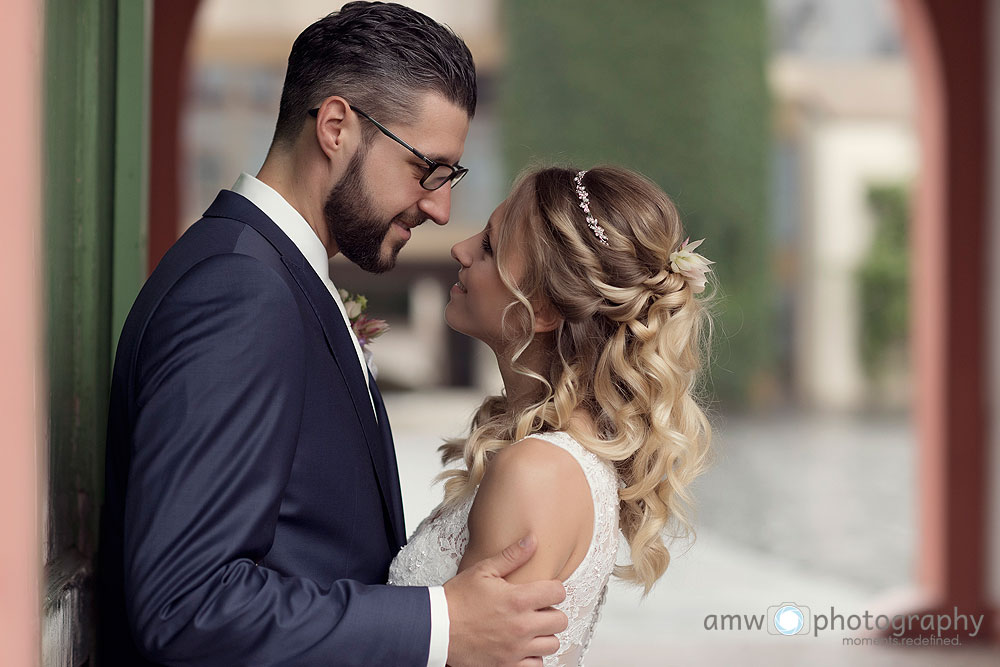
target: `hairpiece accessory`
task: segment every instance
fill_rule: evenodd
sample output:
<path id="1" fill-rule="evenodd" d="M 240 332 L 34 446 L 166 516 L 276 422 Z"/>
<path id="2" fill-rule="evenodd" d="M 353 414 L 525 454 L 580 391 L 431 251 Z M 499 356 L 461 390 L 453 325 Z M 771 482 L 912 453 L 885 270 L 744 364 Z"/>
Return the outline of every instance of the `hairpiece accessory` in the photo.
<path id="1" fill-rule="evenodd" d="M 607 236 L 604 229 L 593 216 L 590 211 L 589 204 L 589 194 L 581 181 L 587 170 L 582 170 L 576 176 L 574 180 L 580 208 L 585 214 L 588 226 L 593 232 L 596 238 L 605 246 L 609 246 Z"/>
<path id="2" fill-rule="evenodd" d="M 669 257 L 669 268 L 671 272 L 682 275 L 691 287 L 693 293 L 697 294 L 704 291 L 706 280 L 705 274 L 712 271 L 707 266 L 714 263 L 698 253 L 693 252 L 705 239 L 700 240 L 689 244 L 690 239 L 688 237 L 681 245 L 679 249 L 671 253 Z"/>

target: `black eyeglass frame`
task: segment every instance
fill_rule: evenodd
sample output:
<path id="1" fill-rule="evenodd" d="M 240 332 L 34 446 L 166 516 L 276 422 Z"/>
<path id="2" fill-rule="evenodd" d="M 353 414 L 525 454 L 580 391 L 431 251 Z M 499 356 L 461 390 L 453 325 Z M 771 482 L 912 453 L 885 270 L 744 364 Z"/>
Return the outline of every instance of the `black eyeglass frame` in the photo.
<path id="1" fill-rule="evenodd" d="M 460 182 L 468 172 L 468 168 L 463 167 L 459 164 L 452 165 L 436 161 L 428 157 L 415 148 L 411 146 L 365 112 L 349 104 L 348 107 L 371 122 L 385 135 L 401 145 L 427 164 L 427 170 L 419 182 L 422 188 L 429 191 L 435 191 L 450 182 L 452 189 Z M 428 186 L 426 182 L 439 167 L 445 167 L 451 170 L 450 174 L 443 179 L 441 183 L 433 187 Z M 319 107 L 308 110 L 310 116 L 318 118 Z"/>

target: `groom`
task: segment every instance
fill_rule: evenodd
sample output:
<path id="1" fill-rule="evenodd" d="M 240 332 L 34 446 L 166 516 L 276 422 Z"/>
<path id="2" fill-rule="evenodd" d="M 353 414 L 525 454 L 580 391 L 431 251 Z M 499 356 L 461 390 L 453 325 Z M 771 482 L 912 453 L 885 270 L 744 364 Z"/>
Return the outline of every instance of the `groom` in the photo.
<path id="1" fill-rule="evenodd" d="M 452 32 L 417 12 L 392 4 L 354 2 L 305 29 L 292 48 L 272 147 L 257 178 L 244 174 L 167 253 L 138 296 L 123 330 L 114 367 L 109 424 L 100 575 L 102 665 L 441 665 L 504 664 L 555 652 L 559 643 L 552 635 L 566 627 L 565 615 L 550 608 L 565 596 L 558 581 L 511 586 L 501 578 L 529 559 L 535 543 L 530 537 L 434 589 L 384 586 L 389 563 L 406 539 L 395 455 L 384 406 L 328 272 L 328 259 L 339 252 L 370 272 L 389 270 L 416 226 L 429 219 L 442 226 L 449 218 L 450 191 L 466 171 L 458 164 L 476 101 L 475 74 L 469 49 Z"/>

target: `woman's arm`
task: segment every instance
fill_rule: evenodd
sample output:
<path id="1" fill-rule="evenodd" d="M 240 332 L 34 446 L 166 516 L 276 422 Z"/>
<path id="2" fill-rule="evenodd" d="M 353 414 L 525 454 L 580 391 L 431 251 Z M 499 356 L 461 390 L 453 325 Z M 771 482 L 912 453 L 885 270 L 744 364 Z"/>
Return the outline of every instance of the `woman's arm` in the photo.
<path id="1" fill-rule="evenodd" d="M 538 543 L 537 551 L 528 562 L 506 577 L 508 582 L 518 583 L 549 579 L 566 579 L 586 556 L 593 534 L 593 499 L 585 474 L 573 455 L 557 446 L 538 438 L 527 438 L 500 451 L 489 464 L 472 507 L 468 522 L 470 541 L 459 568 L 461 571 L 490 556 L 527 534 L 535 535 Z"/>

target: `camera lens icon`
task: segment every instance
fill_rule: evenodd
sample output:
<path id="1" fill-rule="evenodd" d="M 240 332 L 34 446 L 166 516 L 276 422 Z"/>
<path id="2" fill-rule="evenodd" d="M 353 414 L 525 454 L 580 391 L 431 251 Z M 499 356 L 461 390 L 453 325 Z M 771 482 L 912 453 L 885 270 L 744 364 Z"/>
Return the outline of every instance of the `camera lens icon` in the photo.
<path id="1" fill-rule="evenodd" d="M 811 613 L 808 607 L 786 602 L 768 608 L 768 632 L 772 634 L 789 636 L 808 633 Z"/>

